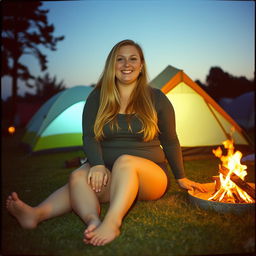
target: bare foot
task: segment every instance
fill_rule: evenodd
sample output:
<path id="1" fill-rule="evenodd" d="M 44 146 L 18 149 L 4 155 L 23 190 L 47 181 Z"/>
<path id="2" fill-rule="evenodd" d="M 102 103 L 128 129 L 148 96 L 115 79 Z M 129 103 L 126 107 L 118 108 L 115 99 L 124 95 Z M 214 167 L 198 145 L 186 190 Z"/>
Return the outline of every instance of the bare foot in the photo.
<path id="1" fill-rule="evenodd" d="M 6 207 L 10 214 L 12 214 L 17 220 L 22 227 L 28 229 L 32 229 L 36 227 L 38 222 L 36 214 L 34 209 L 20 200 L 16 192 L 14 192 L 10 195 L 9 195 L 6 201 Z"/>
<path id="2" fill-rule="evenodd" d="M 115 224 L 115 223 L 110 221 L 104 220 L 100 226 L 98 227 L 93 231 L 88 234 L 87 233 L 87 238 L 90 240 L 89 243 L 94 245 L 97 246 L 101 246 L 111 242 L 112 241 L 120 234 L 119 225 Z"/>
<path id="3" fill-rule="evenodd" d="M 90 219 L 87 223 L 88 225 L 85 231 L 84 232 L 84 237 L 83 241 L 87 244 L 89 244 L 90 238 L 91 237 L 87 235 L 91 234 L 89 233 L 95 230 L 101 223 L 100 219 L 97 217 L 92 217 L 91 220 Z"/>

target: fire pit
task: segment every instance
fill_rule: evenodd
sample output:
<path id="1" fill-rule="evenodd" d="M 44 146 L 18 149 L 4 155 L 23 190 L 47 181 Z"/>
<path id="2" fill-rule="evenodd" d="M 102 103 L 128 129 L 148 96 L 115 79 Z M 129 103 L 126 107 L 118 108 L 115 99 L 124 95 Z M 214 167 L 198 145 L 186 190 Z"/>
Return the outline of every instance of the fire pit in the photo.
<path id="1" fill-rule="evenodd" d="M 215 201 L 207 200 L 214 194 L 215 190 L 215 183 L 207 183 L 203 184 L 205 185 L 208 191 L 207 193 L 203 193 L 197 190 L 193 191 L 188 191 L 189 199 L 191 203 L 197 206 L 202 209 L 207 210 L 213 210 L 220 213 L 227 213 L 242 214 L 250 212 L 253 212 L 255 209 L 255 203 L 225 203 L 217 201 Z M 249 183 L 250 186 L 255 187 L 255 183 Z"/>
<path id="2" fill-rule="evenodd" d="M 247 166 L 240 163 L 242 156 L 242 152 L 234 150 L 233 140 L 227 140 L 222 143 L 227 150 L 227 155 L 223 155 L 220 147 L 213 151 L 216 157 L 220 158 L 222 163 L 219 167 L 219 176 L 213 176 L 212 178 L 216 183 L 209 183 L 205 184 L 208 191 L 207 193 L 203 193 L 199 191 L 188 191 L 190 201 L 195 204 L 201 208 L 208 210 L 208 209 L 223 213 L 227 212 L 231 212 L 237 214 L 241 214 L 246 212 L 255 211 L 255 183 L 247 183 L 244 179 L 247 174 L 246 170 Z"/>

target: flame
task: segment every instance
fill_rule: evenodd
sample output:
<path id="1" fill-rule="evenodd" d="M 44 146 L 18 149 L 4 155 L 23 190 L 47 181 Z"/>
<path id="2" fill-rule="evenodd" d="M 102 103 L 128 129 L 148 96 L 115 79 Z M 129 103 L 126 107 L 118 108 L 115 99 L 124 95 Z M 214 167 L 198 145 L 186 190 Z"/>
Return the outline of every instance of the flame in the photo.
<path id="1" fill-rule="evenodd" d="M 243 180 L 247 174 L 246 170 L 247 166 L 240 163 L 242 157 L 242 153 L 239 151 L 235 151 L 234 146 L 233 140 L 230 139 L 223 142 L 224 148 L 227 149 L 227 155 L 223 155 L 222 149 L 219 147 L 213 151 L 214 155 L 220 159 L 222 163 L 222 166 L 226 167 L 229 171 L 225 178 L 221 172 L 219 176 L 220 180 L 220 187 L 216 193 L 211 197 L 207 200 L 216 200 L 222 202 L 225 198 L 225 202 L 230 202 L 234 203 L 237 202 L 237 198 L 239 198 L 239 202 L 254 203 L 254 199 L 250 197 L 247 193 L 238 187 L 235 183 L 231 181 L 230 177 L 233 172 Z"/>

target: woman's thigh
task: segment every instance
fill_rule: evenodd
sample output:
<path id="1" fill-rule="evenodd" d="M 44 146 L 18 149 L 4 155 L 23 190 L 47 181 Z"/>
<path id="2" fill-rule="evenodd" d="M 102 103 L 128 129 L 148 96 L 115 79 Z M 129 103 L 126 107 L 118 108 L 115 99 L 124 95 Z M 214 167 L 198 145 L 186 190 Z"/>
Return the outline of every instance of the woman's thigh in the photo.
<path id="1" fill-rule="evenodd" d="M 139 179 L 139 183 L 138 200 L 154 200 L 159 198 L 165 193 L 167 186 L 167 182 L 168 182 L 166 173 L 164 172 L 162 168 L 155 163 L 147 159 L 135 156 L 129 155 L 124 155 L 119 157 L 117 162 L 115 163 L 122 162 L 122 164 L 127 164 L 127 169 L 131 168 L 131 171 L 136 171 Z M 119 166 L 115 165 L 116 169 Z"/>

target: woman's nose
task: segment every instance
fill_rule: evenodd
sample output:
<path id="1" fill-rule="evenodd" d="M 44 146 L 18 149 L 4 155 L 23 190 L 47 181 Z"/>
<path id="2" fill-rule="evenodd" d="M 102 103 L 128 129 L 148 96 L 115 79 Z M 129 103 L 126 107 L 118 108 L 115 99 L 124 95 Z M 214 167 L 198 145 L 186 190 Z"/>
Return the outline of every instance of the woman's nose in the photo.
<path id="1" fill-rule="evenodd" d="M 124 64 L 126 68 L 127 67 L 129 66 L 129 61 L 127 60 L 126 59 Z"/>

